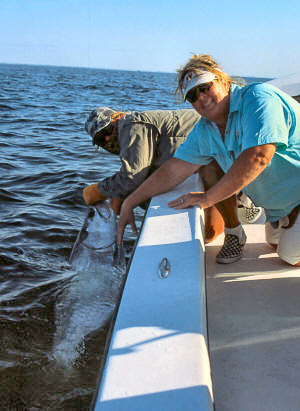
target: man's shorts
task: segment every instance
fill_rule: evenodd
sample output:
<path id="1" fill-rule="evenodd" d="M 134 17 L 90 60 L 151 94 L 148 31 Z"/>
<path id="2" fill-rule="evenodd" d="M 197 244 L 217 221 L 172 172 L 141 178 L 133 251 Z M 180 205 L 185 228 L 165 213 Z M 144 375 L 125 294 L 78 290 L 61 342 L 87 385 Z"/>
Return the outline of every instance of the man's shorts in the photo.
<path id="1" fill-rule="evenodd" d="M 286 228 L 289 223 L 289 218 L 288 216 L 281 218 L 278 222 L 274 223 L 267 222 L 265 226 L 266 240 L 269 244 L 273 244 L 278 245 L 277 252 L 280 258 L 290 264 L 293 265 L 300 262 L 300 212 L 291 228 Z"/>

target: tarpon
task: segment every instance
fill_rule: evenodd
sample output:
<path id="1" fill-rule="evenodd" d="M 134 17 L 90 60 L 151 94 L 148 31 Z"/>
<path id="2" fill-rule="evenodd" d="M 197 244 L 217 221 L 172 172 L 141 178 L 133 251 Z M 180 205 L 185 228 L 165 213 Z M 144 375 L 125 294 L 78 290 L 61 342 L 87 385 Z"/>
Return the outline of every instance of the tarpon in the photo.
<path id="1" fill-rule="evenodd" d="M 81 230 L 78 235 L 70 256 L 70 264 L 76 273 L 61 295 L 56 307 L 57 329 L 53 354 L 57 360 L 72 364 L 84 348 L 84 337 L 91 333 L 104 327 L 111 318 L 119 300 L 126 268 L 124 253 L 122 247 L 117 245 L 116 215 L 106 201 L 90 207 Z"/>

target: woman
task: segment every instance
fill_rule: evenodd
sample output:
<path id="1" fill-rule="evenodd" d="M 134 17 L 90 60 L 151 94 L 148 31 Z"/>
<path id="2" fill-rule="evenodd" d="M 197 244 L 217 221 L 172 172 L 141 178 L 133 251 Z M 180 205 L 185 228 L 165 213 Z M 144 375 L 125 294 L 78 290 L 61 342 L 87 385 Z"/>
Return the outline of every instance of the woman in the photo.
<path id="1" fill-rule="evenodd" d="M 258 206 L 264 207 L 267 219 L 266 230 L 268 242 L 276 246 L 280 258 L 293 266 L 300 266 L 300 219 L 299 215 L 300 201 L 300 105 L 291 97 L 268 84 L 257 83 L 242 87 L 234 84 L 232 80 L 209 55 L 194 55 L 179 72 L 178 81 L 178 89 L 184 97 L 202 117 L 190 134 L 184 144 L 178 148 L 173 159 L 170 160 L 146 181 L 138 190 L 128 197 L 122 208 L 119 223 L 119 242 L 125 226 L 128 222 L 134 227 L 132 208 L 137 199 L 146 198 L 167 190 L 182 181 L 201 166 L 215 161 L 225 173 L 219 181 L 205 192 L 197 193 L 189 193 L 169 203 L 171 207 L 178 209 L 196 205 L 204 209 L 233 196 L 242 190 Z"/>

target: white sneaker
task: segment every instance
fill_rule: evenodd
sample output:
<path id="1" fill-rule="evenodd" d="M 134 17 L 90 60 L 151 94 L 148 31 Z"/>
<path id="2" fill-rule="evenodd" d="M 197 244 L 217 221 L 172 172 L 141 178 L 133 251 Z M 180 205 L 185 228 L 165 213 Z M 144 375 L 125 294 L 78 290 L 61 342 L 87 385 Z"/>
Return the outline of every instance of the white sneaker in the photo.
<path id="1" fill-rule="evenodd" d="M 257 207 L 252 203 L 253 204 L 249 207 L 243 206 L 244 205 L 239 205 L 237 209 L 238 218 L 241 224 L 252 224 L 259 219 L 259 218 L 262 214 L 263 210 L 261 207 Z"/>

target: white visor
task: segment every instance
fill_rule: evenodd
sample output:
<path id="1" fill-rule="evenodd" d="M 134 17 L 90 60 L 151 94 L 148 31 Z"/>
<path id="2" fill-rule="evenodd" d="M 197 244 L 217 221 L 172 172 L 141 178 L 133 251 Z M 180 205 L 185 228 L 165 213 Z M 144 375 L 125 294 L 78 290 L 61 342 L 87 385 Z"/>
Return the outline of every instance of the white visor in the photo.
<path id="1" fill-rule="evenodd" d="M 184 79 L 183 89 L 184 99 L 186 99 L 186 96 L 189 91 L 198 85 L 210 83 L 212 81 L 216 78 L 216 75 L 211 72 L 207 71 L 202 71 L 201 74 L 196 74 L 191 72 L 187 73 L 187 74 Z"/>

